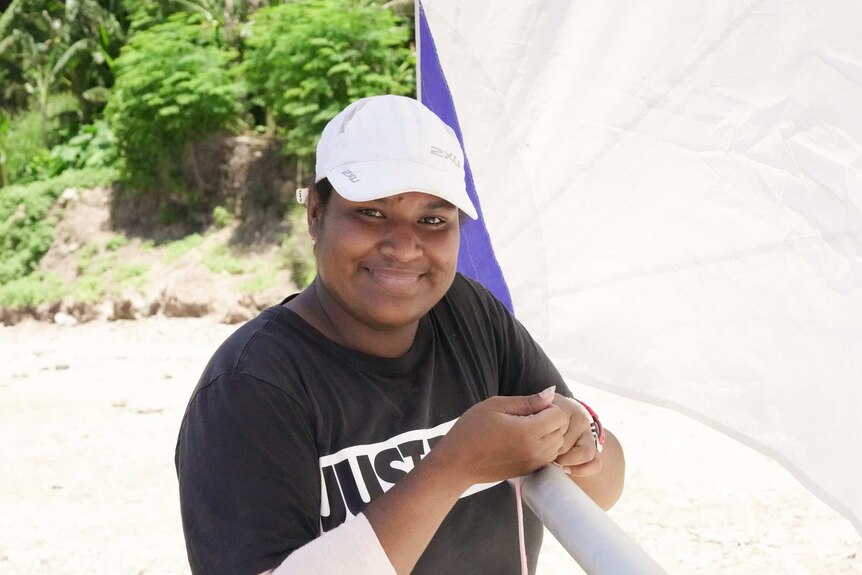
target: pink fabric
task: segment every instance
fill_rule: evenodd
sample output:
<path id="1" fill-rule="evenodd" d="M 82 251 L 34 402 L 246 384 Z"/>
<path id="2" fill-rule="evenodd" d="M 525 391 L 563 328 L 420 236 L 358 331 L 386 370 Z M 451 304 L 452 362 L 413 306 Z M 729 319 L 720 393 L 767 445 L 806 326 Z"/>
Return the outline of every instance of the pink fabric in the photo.
<path id="1" fill-rule="evenodd" d="M 522 575 L 528 575 L 528 569 L 525 545 L 525 540 L 523 516 L 523 508 L 521 491 L 522 479 L 523 478 L 519 477 L 514 480 L 516 495 L 517 512 L 519 539 L 519 544 L 521 564 L 521 569 Z"/>

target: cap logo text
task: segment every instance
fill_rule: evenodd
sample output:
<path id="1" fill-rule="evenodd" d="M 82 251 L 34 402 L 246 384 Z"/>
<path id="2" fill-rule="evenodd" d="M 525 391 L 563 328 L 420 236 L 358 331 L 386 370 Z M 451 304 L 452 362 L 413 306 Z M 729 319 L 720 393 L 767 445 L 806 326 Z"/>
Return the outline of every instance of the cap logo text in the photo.
<path id="1" fill-rule="evenodd" d="M 461 167 L 460 161 L 458 157 L 453 153 L 448 152 L 436 146 L 432 146 L 430 152 L 431 154 L 448 160 L 458 167 Z"/>
<path id="2" fill-rule="evenodd" d="M 343 171 L 342 172 L 342 176 L 343 175 L 349 179 L 351 183 L 356 183 L 360 181 L 360 178 L 354 174 L 351 170 L 345 170 Z"/>

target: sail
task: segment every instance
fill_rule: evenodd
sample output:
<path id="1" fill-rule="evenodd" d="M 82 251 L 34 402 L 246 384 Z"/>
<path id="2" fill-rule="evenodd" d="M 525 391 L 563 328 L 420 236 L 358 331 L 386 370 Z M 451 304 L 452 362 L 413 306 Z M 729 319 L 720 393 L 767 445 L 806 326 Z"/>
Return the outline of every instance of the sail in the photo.
<path id="1" fill-rule="evenodd" d="M 419 6 L 420 98 L 459 132 L 468 160 L 468 184 L 482 218 L 463 227 L 460 268 L 495 290 L 534 335 L 567 379 L 681 411 L 771 456 L 862 531 L 862 178 L 862 4 L 858 0 L 689 2 L 684 0 L 649 0 L 633 3 L 556 0 L 515 4 L 461 0 L 423 0 Z"/>

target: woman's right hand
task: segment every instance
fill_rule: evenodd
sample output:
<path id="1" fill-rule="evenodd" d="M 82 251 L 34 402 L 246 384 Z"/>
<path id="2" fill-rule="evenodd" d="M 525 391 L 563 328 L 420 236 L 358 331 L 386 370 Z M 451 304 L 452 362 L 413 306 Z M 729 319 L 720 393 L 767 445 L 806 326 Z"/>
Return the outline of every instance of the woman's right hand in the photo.
<path id="1" fill-rule="evenodd" d="M 473 406 L 464 413 L 446 435 L 429 454 L 443 458 L 464 483 L 465 489 L 473 484 L 493 482 L 526 475 L 551 462 L 557 457 L 563 445 L 569 419 L 568 415 L 552 403 L 555 396 L 553 386 L 540 393 L 528 396 L 494 396 Z"/>

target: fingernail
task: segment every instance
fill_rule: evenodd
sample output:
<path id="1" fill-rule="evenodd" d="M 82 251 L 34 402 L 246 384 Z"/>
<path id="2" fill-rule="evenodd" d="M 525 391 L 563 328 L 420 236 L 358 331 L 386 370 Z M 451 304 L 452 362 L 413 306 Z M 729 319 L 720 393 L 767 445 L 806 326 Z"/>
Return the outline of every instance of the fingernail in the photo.
<path id="1" fill-rule="evenodd" d="M 555 390 L 555 386 L 552 386 L 539 393 L 539 396 L 544 400 L 548 401 L 554 399 Z"/>

